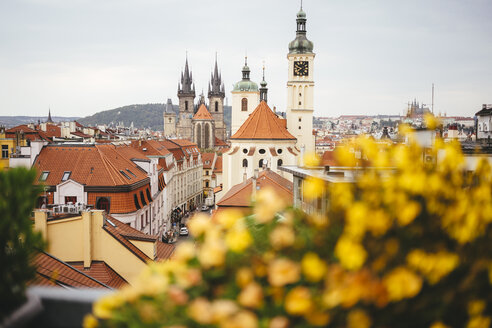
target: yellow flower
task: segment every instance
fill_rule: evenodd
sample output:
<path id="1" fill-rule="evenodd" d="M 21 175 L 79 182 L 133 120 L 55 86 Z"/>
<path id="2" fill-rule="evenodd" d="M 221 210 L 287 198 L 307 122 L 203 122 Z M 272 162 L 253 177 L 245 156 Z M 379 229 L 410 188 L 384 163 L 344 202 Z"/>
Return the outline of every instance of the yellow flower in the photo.
<path id="1" fill-rule="evenodd" d="M 489 316 L 475 316 L 474 318 L 473 316 L 467 324 L 466 328 L 488 328 L 490 327 L 491 319 Z"/>
<path id="2" fill-rule="evenodd" d="M 311 294 L 308 288 L 304 287 L 296 287 L 290 291 L 286 296 L 285 303 L 285 308 L 288 313 L 292 315 L 302 315 L 306 314 L 311 310 L 312 306 Z"/>
<path id="3" fill-rule="evenodd" d="M 227 229 L 231 228 L 237 221 L 244 217 L 243 213 L 241 211 L 233 209 L 228 210 L 220 211 L 219 211 L 215 217 L 213 218 L 219 223 Z"/>
<path id="4" fill-rule="evenodd" d="M 308 201 L 316 199 L 321 197 L 323 193 L 325 185 L 324 181 L 321 179 L 316 177 L 310 176 L 303 181 L 303 189 L 302 187 L 303 194 L 303 198 Z"/>
<path id="5" fill-rule="evenodd" d="M 175 304 L 182 305 L 186 304 L 188 300 L 188 294 L 182 289 L 176 286 L 170 286 L 168 293 L 168 294 L 170 298 Z"/>
<path id="6" fill-rule="evenodd" d="M 225 241 L 229 249 L 234 252 L 239 253 L 243 252 L 247 248 L 252 244 L 252 238 L 247 228 L 244 224 L 240 224 L 236 223 L 231 229 L 226 232 Z"/>
<path id="7" fill-rule="evenodd" d="M 316 326 L 327 326 L 330 320 L 330 316 L 328 313 L 315 310 L 313 310 L 304 315 L 304 317 L 311 325 Z"/>
<path id="8" fill-rule="evenodd" d="M 342 166 L 352 167 L 356 165 L 356 161 L 355 154 L 349 150 L 349 149 L 345 144 L 344 146 L 336 147 L 335 150 L 335 157 L 338 163 Z"/>
<path id="9" fill-rule="evenodd" d="M 268 277 L 269 283 L 273 286 L 278 287 L 297 282 L 300 278 L 300 269 L 298 264 L 288 259 L 282 258 L 273 260 L 268 267 Z"/>
<path id="10" fill-rule="evenodd" d="M 302 260 L 301 264 L 302 270 L 304 275 L 308 281 L 316 282 L 322 279 L 326 273 L 327 267 L 325 262 L 319 258 L 317 254 L 312 252 L 308 252 L 310 253 L 305 254 Z"/>
<path id="11" fill-rule="evenodd" d="M 291 246 L 295 240 L 295 236 L 294 231 L 292 227 L 285 225 L 281 224 L 276 226 L 274 230 L 270 233 L 269 237 L 272 247 L 277 250 L 287 247 Z"/>
<path id="12" fill-rule="evenodd" d="M 188 308 L 188 315 L 195 321 L 201 324 L 210 324 L 212 321 L 212 316 L 213 312 L 212 310 L 212 306 L 208 300 L 202 297 L 192 300 Z"/>
<path id="13" fill-rule="evenodd" d="M 194 257 L 196 254 L 195 246 L 193 242 L 189 241 L 185 241 L 181 243 L 176 247 L 176 248 L 172 258 L 177 261 L 184 262 L 186 262 Z"/>
<path id="14" fill-rule="evenodd" d="M 124 303 L 124 299 L 117 293 L 107 295 L 100 298 L 93 306 L 93 311 L 95 316 L 101 319 L 108 319 L 112 317 L 113 311 Z"/>
<path id="15" fill-rule="evenodd" d="M 356 310 L 352 310 L 348 315 L 347 320 L 347 328 L 369 328 L 371 325 L 371 320 L 370 318 L 365 311 L 357 309 Z"/>
<path id="16" fill-rule="evenodd" d="M 455 269 L 459 262 L 459 257 L 455 254 L 442 251 L 435 254 L 430 254 L 420 250 L 412 250 L 407 256 L 407 263 L 413 268 L 420 272 L 426 277 L 430 284 L 434 284 L 441 280 L 445 276 Z"/>
<path id="17" fill-rule="evenodd" d="M 370 217 L 366 218 L 367 222 L 367 229 L 375 236 L 380 236 L 386 233 L 386 231 L 390 228 L 392 223 L 390 218 L 385 211 L 381 210 L 372 210 L 370 213 Z"/>
<path id="18" fill-rule="evenodd" d="M 388 296 L 391 301 L 398 301 L 405 298 L 411 298 L 415 296 L 420 292 L 422 285 L 422 279 L 417 275 L 411 271 L 404 267 L 397 267 L 389 273 L 383 278 L 383 283 L 386 288 L 388 292 Z"/>
<path id="19" fill-rule="evenodd" d="M 258 326 L 258 319 L 255 314 L 249 311 L 242 310 L 234 315 L 232 318 L 224 322 L 219 326 L 222 328 L 257 328 Z"/>
<path id="20" fill-rule="evenodd" d="M 435 322 L 429 327 L 432 328 L 448 328 L 450 327 L 446 325 L 440 321 L 436 322 Z"/>
<path id="21" fill-rule="evenodd" d="M 398 208 L 397 217 L 398 222 L 401 226 L 405 226 L 412 222 L 417 216 L 420 212 L 421 208 L 420 204 L 414 201 L 411 201 L 407 202 Z"/>
<path id="22" fill-rule="evenodd" d="M 212 224 L 209 217 L 203 214 L 198 214 L 194 216 L 193 217 L 193 218 L 189 220 L 188 225 L 189 230 L 192 235 L 196 237 L 197 237 L 205 233 L 211 228 Z"/>
<path id="23" fill-rule="evenodd" d="M 310 224 L 317 228 L 323 228 L 327 226 L 328 226 L 329 222 L 328 217 L 325 215 L 327 214 L 311 213 L 313 214 L 308 215 L 307 219 Z"/>
<path id="24" fill-rule="evenodd" d="M 257 282 L 252 282 L 247 285 L 242 290 L 238 296 L 238 303 L 244 307 L 253 308 L 260 308 L 263 303 L 263 292 L 262 288 Z"/>
<path id="25" fill-rule="evenodd" d="M 256 195 L 256 205 L 254 208 L 254 212 L 257 223 L 266 223 L 271 221 L 277 213 L 284 209 L 285 205 L 283 199 L 278 196 L 273 188 L 269 187 L 265 187 L 260 190 Z"/>
<path id="26" fill-rule="evenodd" d="M 238 311 L 238 307 L 236 303 L 234 301 L 225 299 L 221 299 L 213 301 L 212 306 L 212 321 L 215 323 L 220 323 L 226 320 L 227 320 L 234 314 Z"/>
<path id="27" fill-rule="evenodd" d="M 207 240 L 202 246 L 199 252 L 198 259 L 199 257 L 200 262 L 204 268 L 209 268 L 215 266 L 220 266 L 224 264 L 226 251 L 226 247 L 221 240 Z"/>
<path id="28" fill-rule="evenodd" d="M 468 303 L 468 313 L 470 316 L 474 316 L 482 314 L 483 310 L 484 310 L 486 305 L 484 301 L 482 300 L 473 300 Z"/>
<path id="29" fill-rule="evenodd" d="M 254 277 L 253 272 L 250 268 L 246 267 L 241 267 L 236 273 L 236 282 L 241 289 L 252 281 Z"/>
<path id="30" fill-rule="evenodd" d="M 94 328 L 98 327 L 98 321 L 93 315 L 89 314 L 85 316 L 83 322 L 83 327 L 86 328 Z"/>
<path id="31" fill-rule="evenodd" d="M 365 203 L 361 202 L 355 202 L 347 211 L 346 218 L 347 222 L 344 231 L 346 234 L 355 239 L 361 239 L 365 232 L 368 220 L 370 216 L 368 207 Z"/>
<path id="32" fill-rule="evenodd" d="M 271 328 L 288 328 L 289 326 L 289 320 L 285 317 L 281 316 L 277 316 L 273 318 L 272 318 L 270 322 L 268 327 Z"/>
<path id="33" fill-rule="evenodd" d="M 321 160 L 319 156 L 314 152 L 309 152 L 304 155 L 304 162 L 305 166 L 310 167 L 315 167 L 320 165 L 321 164 Z"/>
<path id="34" fill-rule="evenodd" d="M 335 249 L 335 254 L 340 261 L 341 265 L 345 268 L 349 270 L 357 270 L 361 268 L 364 263 L 367 256 L 367 252 L 362 245 L 351 240 L 350 238 L 342 236 L 337 242 Z"/>
<path id="35" fill-rule="evenodd" d="M 430 130 L 435 130 L 440 123 L 438 119 L 432 114 L 430 113 L 426 113 L 424 116 L 425 123 L 427 128 Z"/>

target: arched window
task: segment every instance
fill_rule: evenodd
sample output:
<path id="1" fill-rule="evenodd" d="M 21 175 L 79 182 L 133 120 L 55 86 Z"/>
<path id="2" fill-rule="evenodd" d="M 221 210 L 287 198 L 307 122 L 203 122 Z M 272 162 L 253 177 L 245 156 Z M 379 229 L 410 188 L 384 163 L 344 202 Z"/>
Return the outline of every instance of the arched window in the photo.
<path id="1" fill-rule="evenodd" d="M 188 101 L 185 101 L 185 111 L 188 111 Z"/>
<path id="2" fill-rule="evenodd" d="M 204 124 L 204 148 L 208 149 L 209 147 L 210 149 L 210 124 Z"/>
<path id="3" fill-rule="evenodd" d="M 281 167 L 283 163 L 282 159 L 278 159 L 277 163 L 277 167 Z"/>
<path id="4" fill-rule="evenodd" d="M 485 126 L 483 128 L 484 132 L 488 131 L 488 127 L 487 127 L 486 123 L 482 124 Z"/>
<path id="5" fill-rule="evenodd" d="M 243 111 L 247 111 L 248 109 L 248 102 L 247 98 L 242 98 L 241 103 L 241 110 Z"/>
<path id="6" fill-rule="evenodd" d="M 262 168 L 263 166 L 263 159 L 260 159 L 259 162 L 259 168 Z"/>
<path id="7" fill-rule="evenodd" d="M 99 197 L 96 201 L 96 208 L 102 210 L 103 210 L 107 213 L 111 212 L 110 211 L 110 202 L 108 198 L 104 197 Z"/>
<path id="8" fill-rule="evenodd" d="M 198 148 L 202 149 L 202 133 L 201 124 L 199 123 L 197 123 L 196 128 L 196 134 L 195 136 L 197 143 Z"/>
<path id="9" fill-rule="evenodd" d="M 215 112 L 218 112 L 218 108 L 219 106 L 218 101 L 215 101 Z"/>
<path id="10" fill-rule="evenodd" d="M 266 150 L 265 152 L 265 149 L 260 149 L 259 152 L 261 154 L 265 154 Z"/>
<path id="11" fill-rule="evenodd" d="M 243 159 L 242 163 L 242 167 L 248 167 L 248 160 L 247 159 Z"/>

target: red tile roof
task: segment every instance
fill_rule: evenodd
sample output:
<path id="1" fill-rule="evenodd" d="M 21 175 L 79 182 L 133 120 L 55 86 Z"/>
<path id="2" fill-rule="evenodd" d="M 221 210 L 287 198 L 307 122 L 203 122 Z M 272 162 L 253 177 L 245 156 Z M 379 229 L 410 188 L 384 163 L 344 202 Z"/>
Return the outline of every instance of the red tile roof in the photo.
<path id="1" fill-rule="evenodd" d="M 337 166 L 337 162 L 335 157 L 334 154 L 336 152 L 332 151 L 325 151 L 323 154 L 322 159 L 321 161 L 323 166 Z"/>
<path id="2" fill-rule="evenodd" d="M 265 170 L 260 172 L 257 181 L 257 185 L 261 188 L 270 187 L 274 189 L 278 196 L 284 200 L 288 204 L 292 204 L 293 200 L 293 183 L 270 170 Z M 218 207 L 251 207 L 251 198 L 253 190 L 253 179 L 249 178 L 246 182 L 241 183 L 234 186 L 229 190 L 217 204 Z"/>
<path id="3" fill-rule="evenodd" d="M 135 163 L 131 161 L 131 156 L 137 155 L 144 159 L 145 157 L 135 150 L 127 146 L 116 146 L 108 144 L 98 144 L 96 145 L 50 145 L 43 148 L 33 166 L 38 169 L 37 182 L 43 171 L 48 171 L 49 174 L 44 184 L 54 186 L 60 183 L 65 171 L 71 171 L 70 179 L 87 186 L 112 186 L 131 185 L 137 182 L 148 179 L 147 174 L 140 169 Z M 121 173 L 122 170 L 125 174 Z"/>
<path id="4" fill-rule="evenodd" d="M 229 146 L 226 142 L 216 137 L 215 138 L 215 146 L 218 147 L 225 147 Z"/>
<path id="5" fill-rule="evenodd" d="M 83 262 L 69 262 L 73 267 L 97 280 L 112 288 L 120 288 L 123 286 L 128 284 L 128 282 L 109 266 L 109 265 L 102 261 L 92 261 L 90 268 L 84 268 Z"/>
<path id="6" fill-rule="evenodd" d="M 46 124 L 46 131 L 44 131 L 47 136 L 51 138 L 56 137 L 61 137 L 61 128 L 53 124 Z"/>
<path id="7" fill-rule="evenodd" d="M 261 101 L 255 110 L 250 114 L 248 118 L 231 138 L 232 139 L 252 139 L 275 140 L 296 140 L 296 138 L 288 132 L 284 125 L 276 114 L 270 109 L 265 101 Z"/>
<path id="8" fill-rule="evenodd" d="M 223 160 L 222 155 L 221 155 L 217 157 L 214 168 L 213 172 L 215 173 L 219 173 L 222 172 L 223 168 Z"/>
<path id="9" fill-rule="evenodd" d="M 213 162 L 215 155 L 215 153 L 203 153 L 202 155 L 203 169 L 211 169 L 212 167 Z"/>
<path id="10" fill-rule="evenodd" d="M 213 120 L 213 118 L 212 116 L 204 104 L 201 104 L 198 110 L 193 117 L 194 120 Z"/>
<path id="11" fill-rule="evenodd" d="M 107 285 L 88 275 L 68 264 L 45 252 L 42 252 L 34 257 L 33 263 L 36 268 L 36 278 L 29 282 L 30 285 L 59 286 L 79 287 L 90 288 L 109 288 Z"/>

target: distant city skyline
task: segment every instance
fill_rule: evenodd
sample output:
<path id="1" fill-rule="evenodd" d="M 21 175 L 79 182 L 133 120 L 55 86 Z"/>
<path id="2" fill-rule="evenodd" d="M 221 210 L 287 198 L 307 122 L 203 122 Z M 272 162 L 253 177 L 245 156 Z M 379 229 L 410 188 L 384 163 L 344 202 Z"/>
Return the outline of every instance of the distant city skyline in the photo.
<path id="1" fill-rule="evenodd" d="M 198 96 L 202 90 L 206 94 L 216 54 L 230 105 L 230 93 L 233 84 L 241 79 L 241 70 L 247 53 L 252 80 L 260 83 L 264 61 L 270 106 L 285 112 L 288 44 L 295 36 L 295 18 L 300 5 L 298 0 L 247 1 L 111 0 L 102 1 L 90 0 L 7 0 L 0 3 L 0 115 L 46 116 L 50 107 L 52 116 L 88 116 L 100 111 L 133 104 L 165 103 L 168 97 L 177 105 L 177 86 L 187 53 Z M 472 116 L 481 109 L 482 103 L 492 103 L 492 2 L 487 0 L 460 1 L 456 0 L 417 0 L 412 2 L 380 1 L 304 0 L 303 8 L 307 15 L 307 38 L 314 42 L 315 116 L 403 114 L 412 99 L 431 105 L 431 87 L 435 84 L 434 110 L 450 116 Z"/>

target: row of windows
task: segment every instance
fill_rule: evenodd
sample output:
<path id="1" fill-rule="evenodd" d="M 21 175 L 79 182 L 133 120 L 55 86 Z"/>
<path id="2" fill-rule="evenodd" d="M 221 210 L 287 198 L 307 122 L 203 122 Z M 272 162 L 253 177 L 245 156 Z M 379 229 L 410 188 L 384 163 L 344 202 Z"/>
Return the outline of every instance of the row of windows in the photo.
<path id="1" fill-rule="evenodd" d="M 258 150 L 259 154 L 265 154 L 266 152 L 266 150 L 262 148 Z M 248 149 L 247 148 L 243 148 L 243 150 L 242 150 L 244 154 L 247 154 L 248 153 Z M 276 150 L 278 154 L 282 154 L 283 150 L 280 148 Z"/>
<path id="2" fill-rule="evenodd" d="M 248 167 L 248 159 L 243 159 L 242 163 L 242 167 Z M 260 159 L 258 165 L 259 168 L 262 168 L 264 163 L 264 159 Z M 282 159 L 278 159 L 277 162 L 277 167 L 279 167 L 283 165 L 283 161 Z"/>
<path id="3" fill-rule="evenodd" d="M 214 108 L 215 112 L 218 112 L 219 110 L 219 102 L 217 101 L 215 101 Z M 188 111 L 189 107 L 189 102 L 187 101 L 185 101 L 185 111 Z M 171 123 L 171 120 L 170 121 Z"/>

